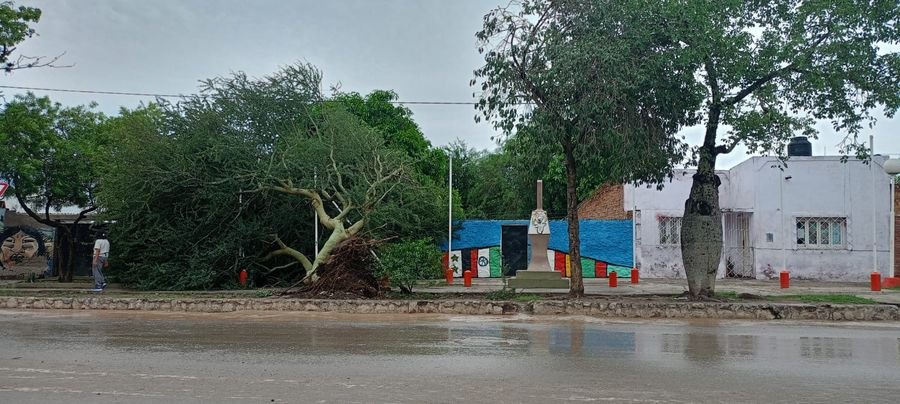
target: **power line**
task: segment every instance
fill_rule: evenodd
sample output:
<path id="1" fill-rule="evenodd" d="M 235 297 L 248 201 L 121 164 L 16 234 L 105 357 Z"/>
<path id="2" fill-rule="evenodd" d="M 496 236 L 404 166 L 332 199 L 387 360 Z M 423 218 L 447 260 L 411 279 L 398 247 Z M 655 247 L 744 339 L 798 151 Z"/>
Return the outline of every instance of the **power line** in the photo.
<path id="1" fill-rule="evenodd" d="M 193 96 L 204 96 L 200 94 L 174 94 L 152 93 L 117 91 L 95 90 L 69 89 L 56 88 L 34 87 L 0 85 L 0 88 L 20 90 L 72 93 L 103 95 L 134 96 L 161 98 L 185 98 Z M 476 105 L 476 102 L 454 101 L 399 101 L 388 101 L 393 104 L 414 105 Z"/>

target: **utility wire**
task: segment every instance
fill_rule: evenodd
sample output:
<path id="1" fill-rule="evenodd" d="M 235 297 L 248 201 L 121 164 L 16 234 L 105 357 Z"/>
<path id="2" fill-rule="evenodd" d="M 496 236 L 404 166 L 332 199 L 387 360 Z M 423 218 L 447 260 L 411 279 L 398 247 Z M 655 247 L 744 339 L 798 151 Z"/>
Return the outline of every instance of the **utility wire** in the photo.
<path id="1" fill-rule="evenodd" d="M 162 98 L 187 98 L 193 96 L 198 96 L 202 97 L 205 95 L 199 94 L 175 94 L 153 93 L 115 91 L 95 90 L 67 89 L 57 88 L 33 87 L 19 86 L 0 85 L 0 88 L 20 90 L 74 93 L 105 95 L 134 96 Z M 394 100 L 389 102 L 393 104 L 416 105 L 477 105 L 477 102 L 451 101 L 402 101 Z M 325 100 L 329 102 L 334 100 Z"/>

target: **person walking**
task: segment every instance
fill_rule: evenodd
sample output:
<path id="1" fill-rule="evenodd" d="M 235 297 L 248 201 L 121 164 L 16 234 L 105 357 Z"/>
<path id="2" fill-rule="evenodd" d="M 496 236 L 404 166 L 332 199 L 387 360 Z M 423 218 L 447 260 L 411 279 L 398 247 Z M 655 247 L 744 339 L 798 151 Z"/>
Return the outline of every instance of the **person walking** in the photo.
<path id="1" fill-rule="evenodd" d="M 105 231 L 100 233 L 98 239 L 95 241 L 92 265 L 92 269 L 95 285 L 95 291 L 101 291 L 108 286 L 102 271 L 108 266 L 108 261 L 110 245 Z"/>

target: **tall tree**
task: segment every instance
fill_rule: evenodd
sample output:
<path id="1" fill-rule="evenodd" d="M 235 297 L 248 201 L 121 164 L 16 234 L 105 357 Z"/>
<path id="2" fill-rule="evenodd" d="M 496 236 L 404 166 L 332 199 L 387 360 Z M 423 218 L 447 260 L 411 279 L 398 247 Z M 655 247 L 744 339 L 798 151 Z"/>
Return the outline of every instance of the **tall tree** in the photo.
<path id="1" fill-rule="evenodd" d="M 56 250 L 60 282 L 71 282 L 74 270 L 75 227 L 90 213 L 98 208 L 95 197 L 98 183 L 98 158 L 107 139 L 104 128 L 106 119 L 104 115 L 84 106 L 65 108 L 45 97 L 38 97 L 30 93 L 18 96 L 7 104 L 0 115 L 0 149 L 4 150 L 4 156 L 0 163 L 0 177 L 12 179 L 13 183 L 13 194 L 30 217 L 43 224 L 55 228 L 59 235 L 60 245 Z M 71 224 L 51 214 L 52 210 L 70 206 L 80 207 L 80 211 Z"/>
<path id="2" fill-rule="evenodd" d="M 692 113 L 700 99 L 697 86 L 683 85 L 694 71 L 677 59 L 669 56 L 681 46 L 668 37 L 657 35 L 655 27 L 660 23 L 661 9 L 638 7 L 647 2 L 640 0 L 523 0 L 485 15 L 483 29 L 476 35 L 483 45 L 485 65 L 477 70 L 473 82 L 482 91 L 478 108 L 484 118 L 491 120 L 508 135 L 528 125 L 534 130 L 518 132 L 560 152 L 565 170 L 568 231 L 572 267 L 571 296 L 581 296 L 584 292 L 581 271 L 577 189 L 580 176 L 589 172 L 613 181 L 629 180 L 659 182 L 666 176 L 684 151 L 684 144 L 671 136 L 683 125 L 692 123 Z M 533 158 L 546 159 L 552 156 L 544 155 Z"/>
<path id="3" fill-rule="evenodd" d="M 897 25 L 900 8 L 895 0 L 698 0 L 666 2 L 667 22 L 659 26 L 685 46 L 671 59 L 676 62 L 681 58 L 693 59 L 697 68 L 695 77 L 683 77 L 685 85 L 701 84 L 705 91 L 705 100 L 698 112 L 702 115 L 705 131 L 702 144 L 694 150 L 694 162 L 697 167 L 689 197 L 686 201 L 681 233 L 682 252 L 690 294 L 695 298 L 714 295 L 716 273 L 721 258 L 722 240 L 721 210 L 719 204 L 719 180 L 714 171 L 718 156 L 730 153 L 739 145 L 745 145 L 750 153 L 776 153 L 783 156 L 787 139 L 798 134 L 815 135 L 814 123 L 818 120 L 831 121 L 834 130 L 845 134 L 843 151 L 865 157 L 866 147 L 856 140 L 861 130 L 875 121 L 871 111 L 883 105 L 885 116 L 892 117 L 900 104 L 900 55 L 894 50 L 900 39 L 900 30 Z"/>
<path id="4" fill-rule="evenodd" d="M 101 198 L 108 218 L 117 221 L 110 234 L 117 247 L 114 260 L 123 264 L 115 272 L 127 283 L 145 289 L 200 289 L 221 287 L 233 283 L 240 268 L 247 268 L 257 284 L 290 284 L 316 273 L 334 248 L 350 236 L 365 233 L 378 237 L 443 236 L 446 219 L 444 188 L 433 188 L 421 181 L 407 152 L 385 140 L 395 133 L 389 129 L 376 130 L 340 103 L 321 94 L 321 73 L 311 65 L 293 65 L 260 79 L 250 78 L 242 73 L 206 81 L 201 94 L 170 104 L 123 112 L 114 125 L 117 140 L 104 172 Z M 321 248 L 316 254 L 314 212 L 318 212 L 319 226 L 324 227 Z"/>

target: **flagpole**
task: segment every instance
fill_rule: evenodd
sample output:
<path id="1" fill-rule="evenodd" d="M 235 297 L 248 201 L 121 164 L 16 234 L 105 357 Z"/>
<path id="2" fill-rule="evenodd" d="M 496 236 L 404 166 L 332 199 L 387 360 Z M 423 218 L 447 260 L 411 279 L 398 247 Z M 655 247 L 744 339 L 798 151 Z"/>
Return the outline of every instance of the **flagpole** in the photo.
<path id="1" fill-rule="evenodd" d="M 452 266 L 450 261 L 452 248 L 452 197 L 453 199 L 452 190 L 452 151 L 448 151 L 449 159 L 448 193 L 448 239 L 447 246 L 448 268 L 449 270 Z"/>

